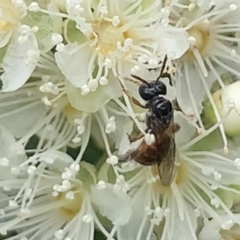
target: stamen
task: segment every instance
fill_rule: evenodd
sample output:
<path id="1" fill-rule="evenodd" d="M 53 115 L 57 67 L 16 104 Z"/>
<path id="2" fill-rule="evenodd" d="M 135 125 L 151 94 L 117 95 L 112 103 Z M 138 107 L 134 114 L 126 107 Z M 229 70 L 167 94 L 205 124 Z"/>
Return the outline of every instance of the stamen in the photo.
<path id="1" fill-rule="evenodd" d="M 182 198 L 182 196 L 179 191 L 178 187 L 174 181 L 171 185 L 171 189 L 173 194 L 177 200 L 176 202 L 178 206 L 178 213 L 181 220 L 182 221 L 184 221 L 184 202 Z"/>
<path id="2" fill-rule="evenodd" d="M 190 80 L 189 73 L 189 68 L 188 70 L 189 66 L 188 65 L 184 65 L 184 70 L 186 78 L 187 85 L 188 91 L 190 97 L 194 112 L 199 123 L 201 128 L 204 129 L 204 127 L 196 105 L 193 94 L 192 93 Z"/>
<path id="3" fill-rule="evenodd" d="M 51 39 L 51 41 L 54 46 L 63 42 L 63 38 L 62 35 L 61 35 L 57 33 L 53 33 Z"/>
<path id="4" fill-rule="evenodd" d="M 115 27 L 117 27 L 120 22 L 119 16 L 114 16 L 112 19 L 112 25 Z"/>
<path id="5" fill-rule="evenodd" d="M 234 223 L 235 222 L 231 219 L 230 219 L 226 221 L 221 225 L 221 228 L 224 230 L 229 230 L 233 227 Z"/>
<path id="6" fill-rule="evenodd" d="M 116 193 L 122 192 L 127 193 L 125 192 L 129 191 L 130 188 L 128 184 L 125 180 L 125 177 L 122 175 L 118 175 L 116 179 L 116 183 L 114 184 L 113 191 Z"/>
<path id="7" fill-rule="evenodd" d="M 200 53 L 197 48 L 192 48 L 192 52 L 197 61 L 197 63 L 198 63 L 201 70 L 205 78 L 206 77 L 208 76 L 208 72 L 205 66 L 204 62 Z"/>
<path id="8" fill-rule="evenodd" d="M 37 12 L 41 9 L 40 8 L 37 2 L 32 2 L 28 7 L 29 12 L 30 11 Z"/>
<path id="9" fill-rule="evenodd" d="M 222 89 L 224 90 L 225 89 L 225 85 L 222 80 L 221 78 L 213 66 L 211 62 L 208 57 L 204 59 L 206 60 L 205 61 L 213 74 L 217 80 L 221 88 Z"/>
<path id="10" fill-rule="evenodd" d="M 97 189 L 100 190 L 106 189 L 106 184 L 103 180 L 99 180 L 96 186 Z"/>
<path id="11" fill-rule="evenodd" d="M 7 158 L 3 157 L 4 158 L 0 158 L 0 166 L 5 167 L 7 167 L 9 164 L 9 160 Z"/>
<path id="12" fill-rule="evenodd" d="M 85 141 L 82 141 L 81 148 L 79 153 L 75 161 L 77 163 L 79 163 L 81 160 L 84 153 L 86 149 L 90 138 L 92 122 L 92 116 L 90 115 L 89 114 L 85 125 L 85 130 L 83 134 L 82 139 Z"/>
<path id="13" fill-rule="evenodd" d="M 112 165 L 114 165 L 118 164 L 118 157 L 114 155 L 112 155 L 108 157 L 106 161 L 108 163 Z"/>
<path id="14" fill-rule="evenodd" d="M 81 88 L 81 93 L 83 96 L 89 94 L 90 93 L 90 89 L 88 85 L 86 84 L 84 84 Z"/>
<path id="15" fill-rule="evenodd" d="M 109 119 L 107 124 L 106 125 L 105 131 L 108 135 L 109 134 L 116 131 L 116 126 L 115 117 L 113 116 L 112 115 Z"/>
<path id="16" fill-rule="evenodd" d="M 112 156 L 111 150 L 110 149 L 109 142 L 107 138 L 106 134 L 104 130 L 104 125 L 103 127 L 102 121 L 98 114 L 96 114 L 96 118 L 98 122 L 99 127 L 103 138 L 104 143 L 108 156 Z"/>
<path id="17" fill-rule="evenodd" d="M 212 107 L 217 120 L 219 123 L 221 120 L 221 118 L 219 113 L 217 109 L 217 107 L 210 92 L 205 80 L 202 75 L 201 72 L 199 72 L 200 78 L 205 89 L 205 91 L 207 94 L 207 95 Z M 222 137 L 224 144 L 223 150 L 224 148 L 225 150 L 226 152 L 228 148 L 227 147 L 227 139 L 224 129 L 223 124 L 220 124 L 219 127 Z"/>
<path id="18" fill-rule="evenodd" d="M 92 215 L 88 214 L 87 214 L 83 216 L 82 221 L 85 223 L 91 223 L 93 219 Z"/>
<path id="19" fill-rule="evenodd" d="M 103 76 L 99 78 L 99 82 L 101 86 L 103 86 L 107 85 L 109 81 L 108 80 L 105 76 Z"/>
<path id="20" fill-rule="evenodd" d="M 131 106 L 131 102 L 130 104 L 128 97 L 124 94 L 123 95 L 126 102 L 127 107 L 118 99 L 114 99 L 115 102 L 132 118 L 139 130 L 139 131 L 145 135 L 145 132 L 143 128 L 140 124 L 140 123 L 137 119 Z"/>
<path id="21" fill-rule="evenodd" d="M 98 86 L 98 80 L 96 79 L 90 79 L 88 82 L 88 88 L 89 88 L 91 92 L 95 92 L 97 90 Z"/>
<path id="22" fill-rule="evenodd" d="M 222 10 L 217 11 L 206 13 L 208 14 L 204 14 L 192 21 L 185 27 L 183 28 L 187 31 L 188 30 L 195 25 L 200 22 L 204 21 L 206 19 L 211 19 L 209 18 L 213 16 L 217 16 L 221 17 L 225 14 L 229 13 L 229 10 L 228 9 L 224 9 Z M 212 22 L 212 19 L 211 20 Z"/>
<path id="23" fill-rule="evenodd" d="M 59 52 L 64 52 L 66 47 L 67 46 L 63 43 L 58 43 L 56 46 L 56 51 Z"/>

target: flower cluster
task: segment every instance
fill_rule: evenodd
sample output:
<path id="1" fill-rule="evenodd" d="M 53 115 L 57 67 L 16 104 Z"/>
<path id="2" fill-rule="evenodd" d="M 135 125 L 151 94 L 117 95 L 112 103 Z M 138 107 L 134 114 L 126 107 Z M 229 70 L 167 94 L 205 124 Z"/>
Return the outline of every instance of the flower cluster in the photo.
<path id="1" fill-rule="evenodd" d="M 240 87 L 240 2 L 236 0 L 114 0 L 0 0 L 0 202 L 0 238 L 12 240 L 80 240 L 106 239 L 111 240 L 202 240 L 238 239 L 240 235 Z M 156 94 L 154 100 L 144 99 L 143 94 Z"/>

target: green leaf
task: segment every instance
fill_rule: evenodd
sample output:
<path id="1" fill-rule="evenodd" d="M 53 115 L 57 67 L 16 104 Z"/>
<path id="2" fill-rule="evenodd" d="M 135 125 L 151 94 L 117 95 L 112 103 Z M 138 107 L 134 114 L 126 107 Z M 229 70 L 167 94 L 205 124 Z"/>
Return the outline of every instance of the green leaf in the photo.
<path id="1" fill-rule="evenodd" d="M 95 141 L 91 138 L 89 139 L 88 145 L 83 155 L 82 159 L 87 162 L 92 164 L 95 165 L 99 162 L 104 153 L 104 151 L 98 147 Z M 75 148 L 69 147 L 67 148 L 67 152 L 74 160 L 78 156 L 80 149 L 79 147 Z"/>
<path id="2" fill-rule="evenodd" d="M 106 237 L 99 231 L 95 231 L 94 238 L 94 240 L 106 240 Z"/>

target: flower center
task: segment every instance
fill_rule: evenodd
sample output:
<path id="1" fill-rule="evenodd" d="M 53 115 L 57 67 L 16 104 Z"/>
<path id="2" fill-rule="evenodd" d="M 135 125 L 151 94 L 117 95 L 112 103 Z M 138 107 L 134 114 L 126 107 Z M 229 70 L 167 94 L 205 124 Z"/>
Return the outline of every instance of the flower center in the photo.
<path id="1" fill-rule="evenodd" d="M 190 44 L 190 48 L 188 50 L 184 55 L 184 58 L 187 60 L 192 60 L 193 57 L 194 59 L 193 51 L 195 48 L 199 52 L 201 56 L 205 55 L 207 53 L 211 46 L 211 39 L 212 37 L 208 27 L 208 24 L 206 23 L 203 23 L 195 25 L 188 30 Z"/>
<path id="2" fill-rule="evenodd" d="M 61 193 L 56 197 L 53 199 L 56 201 L 61 201 L 63 206 L 58 209 L 61 216 L 68 221 L 69 221 L 75 217 L 81 210 L 84 197 L 84 191 L 82 187 L 83 186 L 76 187 L 76 186 L 71 189 L 71 190 L 67 192 Z M 71 197 L 69 197 L 70 193 L 74 195 Z"/>
<path id="3" fill-rule="evenodd" d="M 54 84 L 54 83 L 50 81 L 47 81 L 43 83 L 42 84 L 39 89 L 40 89 L 41 98 L 43 102 L 46 106 L 50 106 L 54 108 L 58 106 L 64 106 L 68 104 L 69 102 L 69 100 L 65 90 L 65 84 L 64 82 L 57 84 L 59 83 Z"/>
<path id="4" fill-rule="evenodd" d="M 64 115 L 68 118 L 69 122 L 73 123 L 74 125 L 74 120 L 77 119 L 81 119 L 82 117 L 82 112 L 76 109 L 69 103 L 64 107 L 63 111 Z"/>
<path id="5" fill-rule="evenodd" d="M 180 186 L 184 183 L 187 178 L 188 167 L 186 162 L 180 159 L 179 163 L 181 164 L 179 166 L 175 168 L 176 173 L 174 177 L 174 180 L 177 185 Z M 153 186 L 155 190 L 161 193 L 166 192 L 172 191 L 170 186 L 163 186 L 161 183 L 161 181 L 158 181 L 153 183 Z M 157 176 L 158 174 L 158 170 L 156 165 L 151 168 L 151 169 L 153 176 Z"/>
<path id="6" fill-rule="evenodd" d="M 0 30 L 5 32 L 5 30 L 6 32 L 8 28 L 10 31 L 11 26 L 10 28 L 11 24 L 3 20 L 0 20 Z"/>
<path id="7" fill-rule="evenodd" d="M 85 196 L 90 189 L 92 185 L 95 185 L 97 180 L 96 179 L 96 174 L 94 166 L 90 164 L 85 162 L 81 162 L 81 167 L 72 166 L 72 167 L 77 174 L 74 182 L 68 182 L 64 183 L 61 187 L 66 187 L 69 189 L 68 190 L 64 192 L 59 192 L 58 190 L 58 195 L 54 197 L 54 201 L 60 203 L 60 207 L 58 209 L 61 216 L 68 221 L 69 221 L 75 217 L 81 211 L 85 204 L 83 204 Z M 79 171 L 80 167 L 82 169 Z"/>
<path id="8" fill-rule="evenodd" d="M 103 21 L 93 24 L 94 31 L 97 36 L 95 37 L 97 38 L 96 51 L 100 54 L 105 56 L 110 54 L 118 50 L 117 45 L 118 43 L 122 45 L 124 44 L 124 40 L 129 37 L 128 36 L 128 32 L 125 32 L 121 30 L 121 24 L 116 25 L 118 26 L 112 26 L 114 25 L 110 22 L 106 21 Z"/>
<path id="9" fill-rule="evenodd" d="M 8 1 L 1 1 L 0 6 L 1 11 L 3 15 L 1 16 L 0 17 L 0 31 L 3 32 L 7 32 L 11 31 L 14 27 L 20 20 L 20 15 L 18 12 L 11 3 L 11 2 L 7 0 Z"/>
<path id="10" fill-rule="evenodd" d="M 222 239 L 229 240 L 240 240 L 240 226 L 238 224 L 234 224 L 234 226 L 229 230 L 223 230 L 221 229 L 219 233 L 220 233 L 220 235 L 224 238 Z"/>

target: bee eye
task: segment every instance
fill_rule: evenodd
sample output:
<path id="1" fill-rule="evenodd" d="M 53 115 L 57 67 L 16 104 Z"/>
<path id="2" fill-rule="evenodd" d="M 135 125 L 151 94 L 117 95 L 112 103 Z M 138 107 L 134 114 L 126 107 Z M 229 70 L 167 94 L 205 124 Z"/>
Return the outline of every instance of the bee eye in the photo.
<path id="1" fill-rule="evenodd" d="M 167 89 L 166 90 L 166 85 L 162 82 L 158 82 L 158 85 L 156 86 L 157 90 L 158 95 L 159 94 L 166 95 Z"/>
<path id="2" fill-rule="evenodd" d="M 146 101 L 148 101 L 152 99 L 156 94 L 153 90 L 152 92 L 152 88 L 147 85 L 143 84 L 139 87 L 139 93 L 143 100 L 144 99 Z"/>

